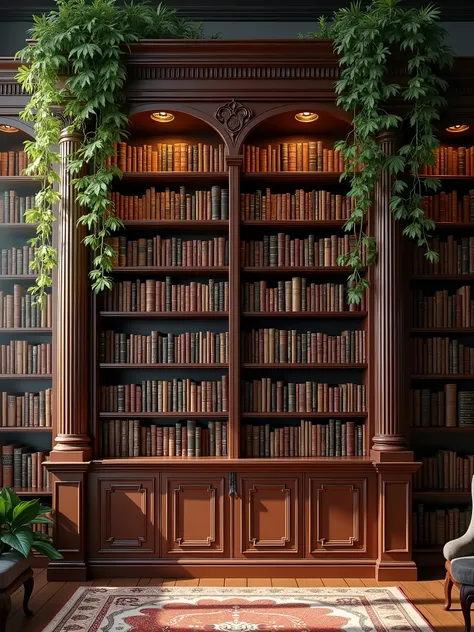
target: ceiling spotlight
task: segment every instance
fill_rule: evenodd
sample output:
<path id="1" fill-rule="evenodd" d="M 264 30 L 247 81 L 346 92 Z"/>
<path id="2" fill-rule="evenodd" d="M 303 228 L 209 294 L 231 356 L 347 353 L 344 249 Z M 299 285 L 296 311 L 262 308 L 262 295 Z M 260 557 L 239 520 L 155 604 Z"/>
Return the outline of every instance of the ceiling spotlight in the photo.
<path id="1" fill-rule="evenodd" d="M 295 119 L 300 122 L 307 123 L 313 122 L 317 120 L 320 116 L 316 113 L 310 112 L 301 112 L 295 115 Z"/>
<path id="2" fill-rule="evenodd" d="M 0 124 L 0 131 L 6 133 L 14 133 L 19 132 L 19 129 L 13 126 L 5 124 Z"/>
<path id="3" fill-rule="evenodd" d="M 172 122 L 175 118 L 175 117 L 172 113 L 166 112 L 155 112 L 151 114 L 151 119 L 157 122 L 164 123 Z"/>
<path id="4" fill-rule="evenodd" d="M 470 129 L 470 125 L 466 125 L 456 124 L 458 125 L 453 125 L 446 128 L 446 132 L 447 131 L 451 133 L 457 133 L 464 132 Z"/>

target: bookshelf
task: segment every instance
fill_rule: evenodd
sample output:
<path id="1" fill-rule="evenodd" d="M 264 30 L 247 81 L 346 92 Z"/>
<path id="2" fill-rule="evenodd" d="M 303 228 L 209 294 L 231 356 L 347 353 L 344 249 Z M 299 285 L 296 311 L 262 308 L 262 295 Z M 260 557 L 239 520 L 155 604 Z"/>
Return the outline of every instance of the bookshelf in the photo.
<path id="1" fill-rule="evenodd" d="M 26 224 L 23 215 L 31 205 L 38 183 L 32 177 L 20 175 L 26 162 L 21 148 L 24 141 L 30 136 L 20 128 L 17 133 L 7 134 L 0 132 L 1 171 L 0 180 L 0 247 L 1 251 L 0 300 L 0 347 L 1 351 L 0 374 L 1 421 L 0 425 L 2 460 L 2 485 L 13 487 L 20 497 L 44 499 L 46 503 L 51 501 L 50 476 L 42 464 L 47 459 L 52 446 L 52 356 L 51 351 L 52 329 L 52 303 L 50 298 L 44 311 L 34 306 L 26 291 L 36 277 L 29 270 L 29 261 L 33 251 L 27 246 L 27 240 L 34 235 L 35 226 Z M 44 559 L 38 556 L 35 563 L 44 565 Z"/>
<path id="2" fill-rule="evenodd" d="M 437 171 L 441 172 L 442 188 L 440 192 L 425 198 L 425 207 L 428 215 L 437 221 L 432 244 L 440 254 L 440 264 L 432 265 L 423 262 L 417 252 L 414 256 L 414 273 L 411 279 L 413 303 L 410 337 L 418 342 L 418 367 L 411 376 L 412 420 L 411 442 L 417 457 L 423 464 L 414 479 L 413 507 L 414 545 L 415 558 L 421 566 L 438 564 L 444 542 L 463 533 L 471 512 L 470 483 L 473 475 L 474 459 L 469 448 L 474 431 L 470 401 L 474 401 L 474 377 L 469 363 L 470 349 L 474 340 L 471 316 L 472 265 L 473 206 L 472 176 L 469 158 L 473 141 L 472 132 L 457 136 L 446 132 L 439 150 Z M 466 170 L 467 175 L 456 173 Z"/>

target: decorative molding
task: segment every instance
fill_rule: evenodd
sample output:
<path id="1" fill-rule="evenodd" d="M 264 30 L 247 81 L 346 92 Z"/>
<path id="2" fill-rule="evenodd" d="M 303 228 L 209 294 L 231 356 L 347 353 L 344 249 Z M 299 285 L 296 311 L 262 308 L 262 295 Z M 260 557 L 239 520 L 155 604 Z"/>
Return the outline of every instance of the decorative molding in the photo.
<path id="1" fill-rule="evenodd" d="M 291 541 L 291 489 L 284 484 L 279 485 L 265 484 L 255 484 L 248 490 L 248 499 L 249 521 L 248 519 L 249 534 L 248 538 L 253 547 L 257 548 L 262 547 L 286 547 Z M 258 535 L 254 535 L 253 520 L 253 516 L 259 511 L 254 508 L 254 495 L 265 489 L 270 490 L 275 490 L 280 491 L 284 500 L 285 532 L 279 540 L 268 540 L 260 539 Z"/>
<path id="2" fill-rule="evenodd" d="M 253 113 L 251 109 L 239 102 L 233 100 L 220 106 L 214 115 L 217 121 L 222 124 L 230 135 L 234 142 L 247 123 L 253 118 Z"/>
<path id="3" fill-rule="evenodd" d="M 173 531 L 172 537 L 174 542 L 180 547 L 212 547 L 216 542 L 216 524 L 217 520 L 216 505 L 216 489 L 210 484 L 179 484 L 173 491 L 173 503 L 172 507 L 173 511 L 172 515 Z M 179 499 L 179 495 L 189 489 L 194 490 L 201 489 L 209 493 L 209 516 L 210 532 L 205 540 L 185 540 L 183 536 L 178 534 L 179 528 L 179 510 L 181 506 Z"/>
<path id="4" fill-rule="evenodd" d="M 263 66 L 241 66 L 237 67 L 229 66 L 181 66 L 129 66 L 128 75 L 130 81 L 137 80 L 145 80 L 149 81 L 158 80 L 245 80 L 252 79 L 256 80 L 297 79 L 326 79 L 333 80 L 338 79 L 340 73 L 336 58 L 334 58 L 334 66 L 315 66 L 298 67 L 290 66 L 285 67 Z"/>
<path id="5" fill-rule="evenodd" d="M 317 513 L 316 522 L 316 541 L 324 547 L 354 547 L 359 544 L 360 536 L 359 530 L 360 514 L 360 489 L 350 483 L 346 484 L 342 483 L 334 483 L 330 484 L 322 483 L 316 491 L 316 509 Z M 331 539 L 330 534 L 323 535 L 322 531 L 322 496 L 334 488 L 345 488 L 349 494 L 352 494 L 352 533 L 347 540 L 339 540 Z"/>
<path id="6" fill-rule="evenodd" d="M 126 548 L 141 548 L 146 541 L 147 525 L 149 518 L 147 510 L 148 505 L 147 488 L 140 483 L 133 484 L 127 483 L 112 483 L 105 490 L 106 497 L 105 502 L 106 526 L 105 541 L 109 543 L 111 548 L 115 547 Z M 141 504 L 140 508 L 143 516 L 143 535 L 138 535 L 135 539 L 125 540 L 118 540 L 112 533 L 111 507 L 116 492 L 130 492 L 140 494 L 140 498 Z"/>

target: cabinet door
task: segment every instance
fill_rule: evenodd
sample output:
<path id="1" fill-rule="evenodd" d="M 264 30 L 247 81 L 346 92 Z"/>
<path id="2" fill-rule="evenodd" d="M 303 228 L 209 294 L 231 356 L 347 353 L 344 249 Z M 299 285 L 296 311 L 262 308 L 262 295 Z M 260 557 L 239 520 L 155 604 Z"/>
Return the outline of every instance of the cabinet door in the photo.
<path id="1" fill-rule="evenodd" d="M 288 559 L 302 556 L 301 519 L 301 503 L 300 496 L 301 480 L 299 476 L 282 476 L 277 472 L 264 475 L 251 475 L 243 474 L 238 477 L 238 495 L 236 499 L 235 526 L 235 556 L 240 557 L 258 558 L 267 557 L 280 557 Z"/>
<path id="2" fill-rule="evenodd" d="M 348 475 L 330 478 L 320 476 L 306 475 L 306 531 L 307 535 L 306 556 L 319 558 L 330 557 L 338 558 L 345 557 L 366 557 L 373 553 L 373 531 L 370 525 L 376 524 L 375 478 L 370 476 L 354 477 Z M 368 515 L 369 507 L 373 515 Z"/>
<path id="3" fill-rule="evenodd" d="M 89 479 L 90 492 L 89 507 L 90 556 L 126 558 L 158 557 L 158 539 L 155 534 L 158 523 L 158 475 L 152 475 L 128 473 L 125 477 L 109 474 L 92 474 Z"/>
<path id="4" fill-rule="evenodd" d="M 227 475 L 177 474 L 162 476 L 162 557 L 228 557 L 229 525 L 229 499 L 227 491 Z"/>

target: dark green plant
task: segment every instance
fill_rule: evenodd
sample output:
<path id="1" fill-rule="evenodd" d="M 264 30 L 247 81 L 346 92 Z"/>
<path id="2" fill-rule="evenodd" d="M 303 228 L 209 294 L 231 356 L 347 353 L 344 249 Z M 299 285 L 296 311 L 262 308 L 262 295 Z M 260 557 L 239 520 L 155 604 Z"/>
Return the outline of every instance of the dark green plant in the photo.
<path id="1" fill-rule="evenodd" d="M 109 193 L 113 179 L 122 174 L 117 167 L 108 166 L 107 159 L 114 154 L 114 146 L 126 135 L 127 118 L 124 112 L 123 90 L 126 77 L 125 59 L 128 45 L 141 39 L 194 39 L 203 37 L 202 25 L 179 18 L 175 11 L 160 4 L 156 10 L 144 3 L 115 7 L 115 0 L 56 0 L 58 8 L 46 15 L 35 17 L 31 35 L 35 41 L 17 54 L 26 65 L 21 65 L 17 79 L 32 97 L 21 114 L 22 118 L 34 123 L 35 139 L 24 144 L 29 158 L 28 173 L 39 178 L 43 184 L 35 200 L 35 207 L 26 213 L 26 221 L 38 224 L 36 235 L 30 242 L 35 249 L 35 256 L 31 266 L 38 276 L 32 291 L 40 303 L 44 303 L 47 288 L 51 286 L 51 273 L 57 262 L 56 252 L 51 243 L 52 223 L 55 219 L 53 207 L 60 197 L 54 186 L 58 179 L 53 167 L 59 160 L 57 147 L 62 126 L 55 114 L 57 107 L 63 108 L 71 130 L 80 132 L 85 136 L 77 152 L 71 158 L 70 167 L 78 200 L 86 210 L 78 222 L 87 226 L 88 232 L 85 242 L 95 253 L 91 275 L 93 290 L 99 291 L 112 286 L 111 276 L 113 251 L 105 239 L 122 224 L 114 215 Z"/>
<path id="2" fill-rule="evenodd" d="M 430 248 L 429 235 L 435 223 L 426 217 L 422 205 L 424 195 L 441 187 L 438 178 L 419 178 L 423 165 L 434 165 L 434 150 L 439 144 L 435 134 L 434 125 L 445 102 L 442 94 L 448 85 L 438 74 L 439 70 L 450 65 L 453 58 L 451 49 L 444 44 L 445 31 L 439 24 L 439 10 L 432 5 L 419 9 L 401 8 L 399 0 L 372 0 L 367 3 L 355 2 L 335 13 L 333 22 L 329 26 L 322 20 L 322 34 L 309 33 L 308 37 L 324 36 L 332 38 L 335 52 L 340 56 L 341 75 L 336 84 L 337 103 L 352 116 L 352 131 L 346 140 L 338 143 L 335 147 L 343 152 L 347 165 L 342 177 L 350 180 L 350 195 L 354 201 L 354 207 L 345 228 L 357 236 L 356 244 L 349 254 L 339 257 L 338 264 L 352 267 L 348 297 L 349 302 L 358 303 L 369 283 L 362 273 L 362 249 L 367 248 L 369 265 L 376 260 L 375 240 L 364 232 L 364 221 L 372 204 L 374 190 L 383 169 L 394 177 L 390 207 L 395 219 L 405 221 L 404 234 L 417 241 L 418 245 L 425 248 L 425 254 L 429 261 L 437 261 L 439 255 Z M 410 79 L 405 87 L 390 81 L 387 76 L 389 58 L 396 53 L 404 55 Z M 381 131 L 402 128 L 408 141 L 397 148 L 394 155 L 386 155 L 378 140 Z M 408 114 L 403 118 L 386 111 L 387 102 L 394 97 L 403 99 L 408 106 Z"/>
<path id="3" fill-rule="evenodd" d="M 51 507 L 41 504 L 38 500 L 22 501 L 12 489 L 3 488 L 0 494 L 0 554 L 14 550 L 27 557 L 33 549 L 52 560 L 57 560 L 63 557 L 53 546 L 51 536 L 34 530 L 33 526 L 37 524 L 53 524 L 52 520 L 46 516 L 52 513 Z"/>

